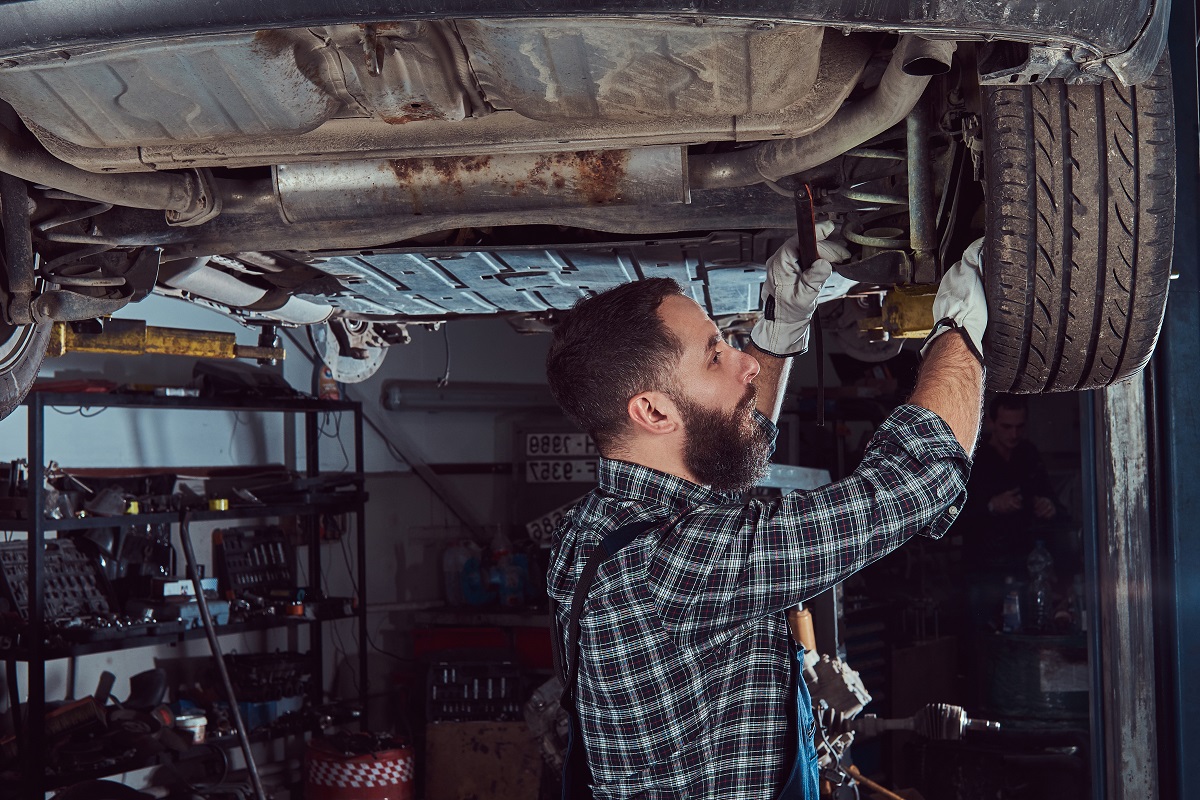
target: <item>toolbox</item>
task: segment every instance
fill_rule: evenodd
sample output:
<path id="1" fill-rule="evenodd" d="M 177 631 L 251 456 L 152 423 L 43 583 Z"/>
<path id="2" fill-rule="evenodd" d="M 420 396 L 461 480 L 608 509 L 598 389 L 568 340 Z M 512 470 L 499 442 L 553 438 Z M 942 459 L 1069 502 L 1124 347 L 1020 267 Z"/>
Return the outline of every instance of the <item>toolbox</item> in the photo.
<path id="1" fill-rule="evenodd" d="M 428 669 L 426 711 L 426 722 L 461 721 L 498 721 L 523 719 L 522 705 L 525 698 L 522 681 L 522 670 L 516 662 L 506 659 L 502 660 L 466 657 L 431 662 Z"/>
<path id="2" fill-rule="evenodd" d="M 81 550 L 74 540 L 66 538 L 46 541 L 44 553 L 44 617 L 47 621 L 113 613 L 114 603 L 111 588 L 96 559 Z M 24 541 L 0 543 L 0 589 L 6 610 L 19 613 L 22 620 L 29 620 L 28 571 L 28 543 Z"/>
<path id="3" fill-rule="evenodd" d="M 296 589 L 295 560 L 295 549 L 283 531 L 277 527 L 239 528 L 220 529 L 213 532 L 213 553 L 220 590 L 228 599 L 236 599 L 248 593 L 261 596 L 268 596 L 277 591 L 287 593 Z"/>

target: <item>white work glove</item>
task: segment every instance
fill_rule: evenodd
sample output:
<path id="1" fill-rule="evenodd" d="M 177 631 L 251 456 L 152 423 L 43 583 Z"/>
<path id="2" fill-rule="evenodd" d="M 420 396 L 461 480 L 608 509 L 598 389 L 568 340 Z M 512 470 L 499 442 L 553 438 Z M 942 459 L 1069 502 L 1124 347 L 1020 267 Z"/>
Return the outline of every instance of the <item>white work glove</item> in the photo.
<path id="1" fill-rule="evenodd" d="M 988 317 L 987 303 L 982 278 L 982 248 L 984 240 L 979 238 L 967 247 L 961 260 L 953 265 L 942 278 L 932 308 L 935 325 L 921 348 L 921 355 L 925 355 L 934 339 L 950 330 L 959 329 L 964 333 L 969 349 L 983 363 L 983 339 Z"/>
<path id="2" fill-rule="evenodd" d="M 825 240 L 836 228 L 832 222 L 827 221 L 816 224 L 818 260 L 803 270 L 799 262 L 798 237 L 792 237 L 768 260 L 766 279 L 760 292 L 765 312 L 751 331 L 751 338 L 757 348 L 768 355 L 786 357 L 802 354 L 807 350 L 811 320 L 819 303 L 844 296 L 855 282 L 839 276 L 832 280 L 832 263 L 848 260 L 850 254 L 843 246 Z"/>

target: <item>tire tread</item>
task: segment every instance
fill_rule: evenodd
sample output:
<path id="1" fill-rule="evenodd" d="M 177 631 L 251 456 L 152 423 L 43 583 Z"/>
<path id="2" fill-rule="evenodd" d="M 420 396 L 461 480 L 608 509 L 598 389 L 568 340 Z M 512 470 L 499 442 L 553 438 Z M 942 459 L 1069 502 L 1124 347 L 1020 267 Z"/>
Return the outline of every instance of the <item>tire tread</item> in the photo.
<path id="1" fill-rule="evenodd" d="M 1075 87 L 1056 80 L 1030 87 L 985 87 L 984 104 L 987 239 L 984 258 L 990 318 L 985 341 L 989 389 L 1025 393 L 1095 388 L 1124 380 L 1142 369 L 1152 353 L 1163 319 L 1172 252 L 1174 211 L 1174 136 L 1170 76 L 1165 57 L 1150 79 L 1138 87 L 1126 87 L 1113 82 Z"/>

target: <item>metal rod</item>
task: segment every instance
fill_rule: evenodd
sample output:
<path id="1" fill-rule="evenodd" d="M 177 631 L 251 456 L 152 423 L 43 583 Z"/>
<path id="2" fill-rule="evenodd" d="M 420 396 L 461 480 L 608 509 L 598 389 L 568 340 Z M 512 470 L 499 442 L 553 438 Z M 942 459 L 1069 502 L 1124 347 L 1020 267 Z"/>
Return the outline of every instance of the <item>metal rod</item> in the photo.
<path id="1" fill-rule="evenodd" d="M 305 475 L 311 479 L 319 474 L 319 445 L 321 436 L 318 424 L 318 411 L 305 412 Z M 309 560 L 308 571 L 310 583 L 314 588 L 322 586 L 321 549 L 319 535 L 319 520 L 309 515 L 304 521 Z M 318 620 L 309 625 L 310 635 L 310 656 L 318 675 L 323 675 L 324 663 L 324 628 Z M 322 681 L 315 681 L 313 688 L 313 702 L 318 705 L 324 702 L 324 685 Z M 330 625 L 337 625 L 336 621 Z"/>
<path id="2" fill-rule="evenodd" d="M 850 765 L 848 771 L 852 778 L 888 800 L 905 800 L 904 797 L 863 776 L 859 769 L 854 765 Z"/>
<path id="3" fill-rule="evenodd" d="M 9 700 L 10 715 L 18 754 L 21 764 L 25 765 L 29 763 L 28 744 L 23 734 L 23 727 L 22 716 L 19 712 L 20 706 L 20 697 L 19 684 L 16 660 L 10 659 L 5 662 L 6 672 L 7 692 Z"/>
<path id="4" fill-rule="evenodd" d="M 803 184 L 794 191 L 800 269 L 807 270 L 819 257 L 811 188 L 807 184 Z M 819 428 L 824 428 L 824 359 L 823 334 L 820 324 L 820 316 L 818 308 L 813 314 L 810 324 L 810 335 L 816 361 L 817 378 L 816 395 L 816 423 Z"/>
<path id="5" fill-rule="evenodd" d="M 45 778 L 45 675 L 44 648 L 45 632 L 44 621 L 45 601 L 44 560 L 45 538 L 44 497 L 44 394 L 34 392 L 27 408 L 28 420 L 28 517 L 30 521 L 28 549 L 29 634 L 28 651 L 29 655 L 28 670 L 29 693 L 26 705 L 27 773 L 31 780 L 27 788 L 40 790 Z"/>
<path id="6" fill-rule="evenodd" d="M 190 512 L 184 512 L 180 522 L 180 535 L 190 579 L 191 578 L 203 625 L 225 694 L 230 706 L 230 711 L 236 731 L 241 749 L 245 758 L 252 786 L 258 800 L 267 800 L 256 765 L 247 732 L 223 656 L 204 592 L 190 534 Z"/>
<path id="7" fill-rule="evenodd" d="M 857 147 L 846 151 L 845 156 L 869 159 L 892 160 L 902 162 L 906 160 L 905 154 L 901 152 L 888 150 L 880 148 L 864 147 Z"/>
<path id="8" fill-rule="evenodd" d="M 909 201 L 906 197 L 879 192 L 855 189 L 842 190 L 841 195 L 849 200 L 878 205 L 888 205 L 907 206 Z"/>
<path id="9" fill-rule="evenodd" d="M 360 703 L 362 709 L 363 729 L 369 729 L 370 723 L 368 716 L 368 665 L 367 658 L 369 649 L 367 618 L 367 568 L 365 522 L 365 510 L 361 501 L 356 507 L 355 516 L 357 556 L 357 582 L 359 587 L 358 610 L 359 645 Z M 365 455 L 363 451 L 363 414 L 361 406 L 357 406 L 353 409 L 355 452 L 355 469 L 358 475 L 365 476 Z"/>
<path id="10" fill-rule="evenodd" d="M 928 102 L 923 99 L 918 101 L 906 118 L 908 161 L 909 174 L 908 179 L 910 226 L 910 243 L 914 252 L 915 268 L 915 281 L 919 283 L 933 283 L 938 277 L 936 225 L 934 196 L 931 170 L 929 161 L 928 144 L 932 128 L 931 114 Z"/>

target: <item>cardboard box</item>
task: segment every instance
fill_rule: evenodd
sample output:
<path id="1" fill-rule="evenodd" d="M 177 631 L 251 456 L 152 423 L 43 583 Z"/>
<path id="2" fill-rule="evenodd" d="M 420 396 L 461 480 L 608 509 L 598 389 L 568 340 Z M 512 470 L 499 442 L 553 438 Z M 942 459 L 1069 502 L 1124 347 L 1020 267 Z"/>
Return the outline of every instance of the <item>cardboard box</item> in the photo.
<path id="1" fill-rule="evenodd" d="M 426 726 L 426 800 L 529 800 L 537 797 L 543 764 L 538 742 L 524 721 L 518 722 L 452 722 L 432 723 Z"/>

